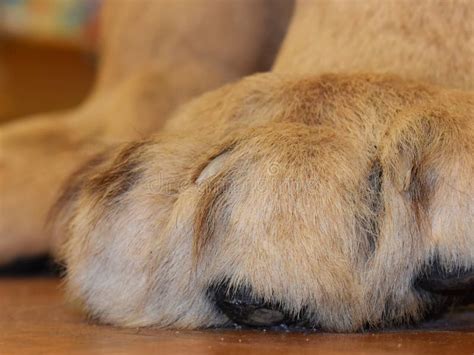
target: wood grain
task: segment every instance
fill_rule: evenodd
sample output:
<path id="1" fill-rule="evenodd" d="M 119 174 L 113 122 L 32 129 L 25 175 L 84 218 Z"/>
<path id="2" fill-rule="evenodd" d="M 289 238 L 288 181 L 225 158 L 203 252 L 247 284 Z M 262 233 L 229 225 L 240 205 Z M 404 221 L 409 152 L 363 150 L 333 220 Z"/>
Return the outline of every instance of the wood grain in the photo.
<path id="1" fill-rule="evenodd" d="M 135 353 L 144 354 L 152 353 L 167 354 L 224 354 L 228 355 L 247 354 L 328 354 L 433 354 L 474 354 L 474 311 L 468 309 L 434 322 L 424 324 L 422 328 L 373 333 L 355 334 L 293 333 L 256 330 L 220 330 L 180 331 L 149 329 L 121 329 L 103 325 L 97 325 L 85 320 L 82 314 L 64 303 L 59 280 L 52 278 L 2 278 L 0 282 L 0 354 L 131 354 Z"/>

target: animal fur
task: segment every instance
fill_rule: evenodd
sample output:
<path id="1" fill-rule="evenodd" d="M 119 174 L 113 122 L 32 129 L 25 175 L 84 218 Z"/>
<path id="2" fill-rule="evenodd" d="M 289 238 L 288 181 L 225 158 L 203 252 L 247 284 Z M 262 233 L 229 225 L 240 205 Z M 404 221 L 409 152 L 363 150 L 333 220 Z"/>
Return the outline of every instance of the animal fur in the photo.
<path id="1" fill-rule="evenodd" d="M 162 12 L 161 3 L 141 0 L 147 11 L 134 32 L 125 27 L 142 8 L 134 0 L 116 9 L 106 8 L 104 61 L 97 89 L 90 102 L 67 118 L 54 152 L 69 144 L 73 146 L 66 160 L 81 156 L 67 170 L 85 160 L 89 161 L 67 179 L 66 187 L 54 210 L 58 221 L 52 237 L 45 243 L 65 263 L 67 293 L 98 321 L 124 326 L 149 326 L 189 328 L 230 325 L 233 321 L 218 309 L 209 295 L 209 288 L 225 284 L 228 292 L 240 288 L 250 289 L 253 298 L 278 306 L 286 313 L 329 331 L 357 331 L 367 326 L 381 327 L 419 320 L 449 298 L 417 287 L 416 282 L 434 266 L 447 273 L 470 272 L 474 267 L 474 184 L 474 121 L 472 21 L 473 7 L 469 1 L 383 2 L 299 1 L 271 72 L 249 76 L 206 93 L 183 105 L 189 97 L 250 73 L 260 65 L 261 47 L 273 46 L 287 19 L 288 7 L 264 2 L 221 2 L 206 6 L 174 4 Z M 137 137 L 131 127 L 138 127 L 138 132 L 159 131 L 130 143 L 119 143 Z M 184 26 L 177 17 L 188 10 L 193 23 Z M 226 41 L 243 22 L 248 24 L 231 44 Z M 56 180 L 48 179 L 46 186 L 65 180 L 70 171 L 61 171 Z M 240 21 L 225 23 L 220 18 L 234 13 Z M 44 119 L 33 132 L 48 129 Z M 202 38 L 205 43 L 191 45 L 187 40 Z M 262 27 L 270 10 L 271 26 Z M 59 154 L 47 158 L 62 165 Z M 199 20 L 210 13 L 216 15 L 208 22 Z M 170 32 L 160 32 L 160 26 L 172 26 Z M 214 37 L 213 26 L 225 28 Z M 177 111 L 165 120 L 172 107 Z M 33 142 L 45 149 L 42 141 Z"/>

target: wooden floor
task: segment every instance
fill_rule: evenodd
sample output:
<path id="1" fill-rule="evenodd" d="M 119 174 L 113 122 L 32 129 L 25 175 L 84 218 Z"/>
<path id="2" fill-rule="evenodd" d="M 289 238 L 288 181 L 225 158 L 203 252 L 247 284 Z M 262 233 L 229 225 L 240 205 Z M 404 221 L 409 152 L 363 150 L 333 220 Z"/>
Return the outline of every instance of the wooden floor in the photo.
<path id="1" fill-rule="evenodd" d="M 224 354 L 228 355 L 241 354 L 328 354 L 432 354 L 474 355 L 474 311 L 468 309 L 463 312 L 433 323 L 425 324 L 423 329 L 417 329 L 377 333 L 355 334 L 295 333 L 265 331 L 221 330 L 193 331 L 169 331 L 149 329 L 122 329 L 88 323 L 81 314 L 64 304 L 59 280 L 52 278 L 0 278 L 0 354 L 128 354 L 132 353 L 143 354 L 149 353 L 170 354 Z"/>

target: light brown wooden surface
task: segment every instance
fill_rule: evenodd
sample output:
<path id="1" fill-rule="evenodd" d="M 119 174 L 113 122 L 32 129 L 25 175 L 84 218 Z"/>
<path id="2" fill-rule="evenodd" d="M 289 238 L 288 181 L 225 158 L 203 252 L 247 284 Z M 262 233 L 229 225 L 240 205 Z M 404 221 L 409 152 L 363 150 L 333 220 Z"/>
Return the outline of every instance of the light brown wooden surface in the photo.
<path id="1" fill-rule="evenodd" d="M 166 354 L 224 354 L 228 355 L 241 354 L 352 354 L 451 354 L 455 355 L 474 354 L 474 312 L 469 310 L 450 318 L 427 324 L 423 330 L 419 329 L 375 333 L 355 334 L 293 333 L 264 331 L 232 330 L 172 331 L 150 329 L 120 329 L 109 326 L 97 325 L 86 321 L 81 313 L 64 304 L 59 280 L 53 278 L 7 279 L 0 279 L 0 354 L 128 354 L 132 353 L 143 354 L 149 353 Z"/>
<path id="2" fill-rule="evenodd" d="M 0 35 L 0 123 L 27 115 L 48 111 L 59 110 L 78 105 L 86 96 L 92 87 L 95 75 L 95 62 L 93 54 L 83 52 L 78 49 L 50 45 L 7 38 Z"/>

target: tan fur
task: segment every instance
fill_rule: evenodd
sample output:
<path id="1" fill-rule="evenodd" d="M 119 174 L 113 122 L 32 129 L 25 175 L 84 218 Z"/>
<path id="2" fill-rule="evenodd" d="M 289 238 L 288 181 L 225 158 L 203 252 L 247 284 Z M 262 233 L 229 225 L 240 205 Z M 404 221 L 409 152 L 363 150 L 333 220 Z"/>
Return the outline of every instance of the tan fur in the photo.
<path id="1" fill-rule="evenodd" d="M 94 90 L 82 106 L 72 111 L 28 117 L 0 127 L 0 265 L 20 257 L 46 253 L 55 243 L 51 234 L 44 228 L 46 216 L 61 186 L 75 169 L 106 147 L 117 143 L 144 137 L 161 128 L 172 111 L 181 104 L 199 94 L 258 70 L 268 70 L 291 13 L 291 1 L 256 0 L 251 2 L 200 0 L 169 1 L 143 0 L 112 0 L 104 3 L 103 24 L 99 77 Z M 230 42 L 233 46 L 221 46 Z"/>
<path id="2" fill-rule="evenodd" d="M 419 319 L 444 298 L 415 288 L 414 281 L 435 260 L 446 270 L 466 270 L 474 268 L 474 186 L 474 103 L 471 47 L 464 45 L 472 39 L 472 27 L 467 25 L 473 9 L 469 2 L 389 2 L 384 7 L 375 2 L 303 2 L 296 3 L 295 14 L 272 72 L 248 77 L 207 93 L 178 108 L 157 135 L 117 148 L 110 148 L 71 177 L 64 194 L 55 207 L 59 220 L 55 240 L 62 240 L 59 253 L 68 270 L 66 278 L 68 292 L 97 320 L 123 326 L 150 326 L 189 328 L 228 325 L 231 320 L 219 312 L 206 293 L 210 285 L 228 280 L 231 286 L 250 286 L 256 298 L 279 304 L 292 315 L 304 312 L 314 326 L 333 331 L 356 331 L 367 325 L 379 327 Z M 112 115 L 114 108 L 118 115 L 104 120 L 100 141 L 107 146 L 124 139 L 138 109 L 152 117 L 160 90 L 135 63 L 158 54 L 144 53 L 123 63 L 109 59 L 107 71 L 113 79 L 102 79 L 91 104 L 82 111 Z M 434 40 L 431 35 L 433 22 L 440 26 Z M 153 93 L 149 105 L 144 93 Z M 146 36 L 144 50 L 152 47 Z M 106 93 L 108 86 L 118 87 L 111 93 Z M 170 70 L 170 80 L 175 79 L 176 71 Z M 381 39 L 392 39 L 390 46 Z"/>

